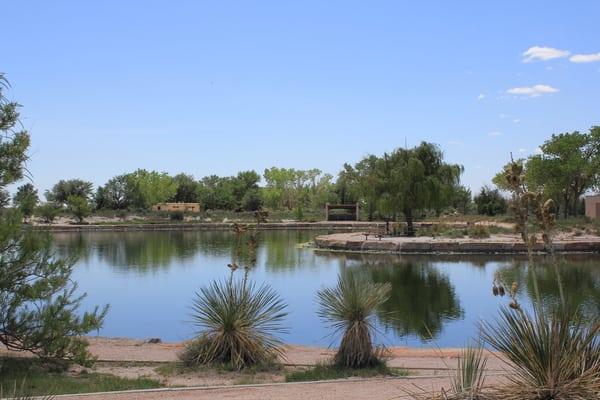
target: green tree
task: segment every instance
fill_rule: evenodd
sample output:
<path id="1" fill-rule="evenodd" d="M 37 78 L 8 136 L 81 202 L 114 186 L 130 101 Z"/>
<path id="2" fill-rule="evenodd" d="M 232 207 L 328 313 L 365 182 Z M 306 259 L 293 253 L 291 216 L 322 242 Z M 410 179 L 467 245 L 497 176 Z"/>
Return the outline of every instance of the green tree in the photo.
<path id="1" fill-rule="evenodd" d="M 378 160 L 377 173 L 380 178 L 378 188 L 380 199 L 378 206 L 384 213 L 391 214 L 402 213 L 406 222 L 408 235 L 414 235 L 414 228 L 413 224 L 415 213 L 420 210 L 429 209 L 436 210 L 449 205 L 451 200 L 449 194 L 454 186 L 458 184 L 463 167 L 459 165 L 445 163 L 440 149 L 434 144 L 423 142 L 417 147 L 409 149 L 398 149 L 390 154 L 386 154 Z"/>
<path id="2" fill-rule="evenodd" d="M 36 206 L 39 200 L 37 191 L 31 183 L 27 183 L 19 187 L 13 199 L 13 202 L 15 206 L 21 213 L 26 220 L 33 215 Z"/>
<path id="3" fill-rule="evenodd" d="M 83 197 L 79 196 L 69 196 L 68 201 L 68 208 L 70 212 L 74 215 L 79 223 L 83 223 L 85 218 L 90 215 L 91 209 L 90 205 L 87 199 Z"/>
<path id="4" fill-rule="evenodd" d="M 188 174 L 180 173 L 173 178 L 176 186 L 176 191 L 175 195 L 172 200 L 173 202 L 195 203 L 199 202 L 199 184 L 193 176 Z"/>
<path id="5" fill-rule="evenodd" d="M 89 200 L 91 198 L 93 190 L 93 184 L 90 182 L 84 181 L 80 179 L 70 179 L 68 180 L 61 180 L 53 186 L 53 188 L 45 193 L 47 201 L 62 205 L 66 205 L 70 196 L 79 196 Z"/>
<path id="6" fill-rule="evenodd" d="M 564 218 L 569 215 L 578 216 L 578 206 L 581 196 L 587 191 L 600 185 L 600 126 L 590 128 L 588 133 L 573 132 L 554 135 L 540 147 L 542 154 L 532 156 L 527 161 L 526 166 L 527 184 L 533 190 L 542 191 L 545 198 L 560 199 L 560 205 Z"/>
<path id="7" fill-rule="evenodd" d="M 127 185 L 131 194 L 131 205 L 139 209 L 148 209 L 155 204 L 165 202 L 174 197 L 177 190 L 177 186 L 174 180 L 166 172 L 148 171 L 144 169 L 139 169 L 127 175 Z"/>
<path id="8" fill-rule="evenodd" d="M 115 210 L 127 209 L 134 201 L 135 193 L 128 175 L 124 174 L 112 178 L 103 186 L 99 188 L 96 194 L 96 208 L 100 209 L 103 208 Z"/>
<path id="9" fill-rule="evenodd" d="M 46 202 L 35 209 L 35 214 L 43 219 L 47 223 L 52 223 L 59 214 L 61 209 L 59 206 L 54 203 Z"/>
<path id="10" fill-rule="evenodd" d="M 470 189 L 462 185 L 458 185 L 453 188 L 451 203 L 452 207 L 458 212 L 462 214 L 468 214 L 472 209 L 472 194 Z"/>
<path id="11" fill-rule="evenodd" d="M 204 209 L 214 210 L 215 209 L 232 210 L 236 208 L 237 204 L 233 191 L 232 179 L 229 177 L 223 178 L 215 175 L 211 175 L 203 178 L 200 183 L 199 192 L 199 197 Z"/>
<path id="12" fill-rule="evenodd" d="M 493 189 L 487 186 L 483 186 L 480 191 L 479 194 L 474 197 L 474 202 L 476 206 L 477 213 L 481 215 L 487 215 L 492 216 L 505 214 L 508 206 L 507 200 L 502 196 L 498 189 Z"/>
<path id="13" fill-rule="evenodd" d="M 72 263 L 58 259 L 54 256 L 50 239 L 21 228 L 21 215 L 16 209 L 0 214 L 0 343 L 11 350 L 30 352 L 39 356 L 49 358 L 74 359 L 80 362 L 88 361 L 90 357 L 84 335 L 100 328 L 108 308 L 94 310 L 94 312 L 80 314 L 79 309 L 83 296 L 75 296 L 76 286 L 71 279 Z M 0 73 L 0 166 L 0 188 L 4 189 L 6 185 L 16 182 L 23 177 L 23 170 L 30 141 L 28 133 L 23 130 L 17 130 L 19 116 L 17 103 L 9 101 L 3 96 L 3 90 L 9 86 L 4 78 Z"/>

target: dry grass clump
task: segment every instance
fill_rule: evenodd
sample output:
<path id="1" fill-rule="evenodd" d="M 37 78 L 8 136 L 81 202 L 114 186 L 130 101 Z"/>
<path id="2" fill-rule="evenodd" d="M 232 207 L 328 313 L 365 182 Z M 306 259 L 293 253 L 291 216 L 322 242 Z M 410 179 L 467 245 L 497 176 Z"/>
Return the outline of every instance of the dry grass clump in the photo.
<path id="1" fill-rule="evenodd" d="M 320 308 L 318 312 L 319 316 L 330 324 L 334 330 L 334 333 L 342 335 L 342 339 L 334 358 L 334 365 L 349 368 L 360 368 L 377 366 L 381 364 L 383 349 L 374 347 L 372 339 L 375 333 L 375 311 L 390 298 L 391 287 L 389 283 L 382 284 L 370 282 L 363 274 L 350 270 L 339 275 L 336 287 L 319 290 L 317 295 Z"/>

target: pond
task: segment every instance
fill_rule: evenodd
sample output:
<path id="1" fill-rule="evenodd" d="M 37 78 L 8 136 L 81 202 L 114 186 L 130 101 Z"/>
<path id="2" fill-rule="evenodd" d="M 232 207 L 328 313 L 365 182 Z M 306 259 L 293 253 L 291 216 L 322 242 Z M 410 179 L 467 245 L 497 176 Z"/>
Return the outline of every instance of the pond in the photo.
<path id="1" fill-rule="evenodd" d="M 340 272 L 350 268 L 360 270 L 374 282 L 391 282 L 392 296 L 378 315 L 379 341 L 387 345 L 459 347 L 478 335 L 480 320 L 492 321 L 498 314 L 499 307 L 508 305 L 508 297 L 492 296 L 492 283 L 495 277 L 509 283 L 518 282 L 518 300 L 530 308 L 533 295 L 532 271 L 527 268 L 527 258 L 522 256 L 492 256 L 436 255 L 418 256 L 366 255 L 320 252 L 299 245 L 311 241 L 320 231 L 265 231 L 258 234 L 254 265 L 250 273 L 251 279 L 259 283 L 268 283 L 277 290 L 289 305 L 287 323 L 290 333 L 282 337 L 287 343 L 326 346 L 332 343 L 329 329 L 317 316 L 316 292 L 321 288 L 334 285 Z M 79 283 L 79 291 L 88 293 L 83 305 L 86 310 L 95 305 L 110 304 L 111 308 L 103 328 L 96 334 L 113 337 L 145 338 L 157 337 L 165 341 L 178 341 L 191 338 L 196 329 L 191 323 L 190 308 L 195 292 L 214 279 L 226 279 L 230 274 L 226 265 L 236 258 L 242 264 L 247 261 L 246 239 L 238 239 L 232 232 L 212 231 L 172 231 L 168 232 L 116 232 L 56 233 L 54 237 L 57 255 L 79 257 L 72 277 Z M 600 308 L 600 258 L 592 255 L 561 256 L 558 269 L 552 266 L 544 259 L 540 259 L 536 272 L 544 304 L 549 306 L 558 301 L 557 270 L 561 275 L 565 295 L 588 315 L 597 313 Z"/>

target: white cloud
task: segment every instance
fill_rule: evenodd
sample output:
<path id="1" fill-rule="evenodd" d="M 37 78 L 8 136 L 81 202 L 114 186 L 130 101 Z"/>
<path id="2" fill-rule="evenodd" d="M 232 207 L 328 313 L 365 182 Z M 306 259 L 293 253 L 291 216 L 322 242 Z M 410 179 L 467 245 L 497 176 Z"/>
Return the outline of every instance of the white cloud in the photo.
<path id="1" fill-rule="evenodd" d="M 549 85 L 537 84 L 537 85 L 525 87 L 517 87 L 508 89 L 507 93 L 515 95 L 522 95 L 534 97 L 544 94 L 556 93 L 560 90 Z"/>
<path id="2" fill-rule="evenodd" d="M 451 140 L 447 142 L 449 145 L 463 145 L 463 142 L 459 141 Z"/>
<path id="3" fill-rule="evenodd" d="M 543 152 L 541 148 L 540 147 L 536 147 L 536 150 L 535 148 L 534 153 L 539 155 L 543 154 Z"/>
<path id="4" fill-rule="evenodd" d="M 483 93 L 481 93 L 477 96 L 477 100 L 481 100 L 485 98 L 485 94 Z"/>
<path id="5" fill-rule="evenodd" d="M 570 57 L 569 60 L 574 63 L 587 63 L 596 62 L 600 61 L 600 53 L 596 53 L 594 54 L 577 54 Z"/>
<path id="6" fill-rule="evenodd" d="M 502 133 L 498 131 L 493 131 L 488 134 L 488 136 L 492 137 L 496 137 L 502 135 Z"/>
<path id="7" fill-rule="evenodd" d="M 533 46 L 528 49 L 522 53 L 523 57 L 523 62 L 545 61 L 557 58 L 565 57 L 569 55 L 569 51 L 548 47 Z"/>
<path id="8" fill-rule="evenodd" d="M 518 151 L 520 153 L 525 153 L 526 151 L 526 149 L 524 148 L 519 148 Z"/>
<path id="9" fill-rule="evenodd" d="M 518 123 L 522 120 L 519 118 L 515 118 L 514 120 L 513 118 L 513 123 Z"/>
<path id="10" fill-rule="evenodd" d="M 499 118 L 504 119 L 509 117 L 509 115 L 508 114 L 500 113 L 499 116 Z"/>

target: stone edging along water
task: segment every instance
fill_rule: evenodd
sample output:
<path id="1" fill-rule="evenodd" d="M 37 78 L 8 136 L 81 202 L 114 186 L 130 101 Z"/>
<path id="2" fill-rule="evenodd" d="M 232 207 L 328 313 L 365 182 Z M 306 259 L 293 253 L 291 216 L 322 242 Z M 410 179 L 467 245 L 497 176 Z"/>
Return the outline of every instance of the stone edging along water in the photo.
<path id="1" fill-rule="evenodd" d="M 86 232 L 105 231 L 109 232 L 130 231 L 192 231 L 215 230 L 232 230 L 234 226 L 234 222 L 230 223 L 164 223 L 150 224 L 146 223 L 142 224 L 84 224 L 62 225 L 39 225 L 27 226 L 28 229 L 39 231 L 64 232 Z M 255 223 L 240 223 L 238 224 L 256 228 L 260 230 L 319 230 L 342 231 L 350 231 L 370 229 L 377 229 L 385 226 L 385 223 L 373 222 L 293 222 L 271 223 L 263 223 L 258 225 Z"/>
<path id="2" fill-rule="evenodd" d="M 527 253 L 527 249 L 523 242 L 516 241 L 495 241 L 491 239 L 484 239 L 480 240 L 470 239 L 464 241 L 453 239 L 438 239 L 426 238 L 419 240 L 409 240 L 401 238 L 386 238 L 379 240 L 375 238 L 359 240 L 356 236 L 346 239 L 342 238 L 338 235 L 325 235 L 316 237 L 314 243 L 317 248 L 323 250 L 343 251 L 365 253 L 417 254 L 429 254 L 434 253 L 455 254 L 518 254 Z M 574 240 L 572 241 L 557 241 L 553 243 L 554 251 L 560 253 L 600 253 L 600 240 Z M 547 253 L 543 244 L 539 243 L 533 248 L 536 253 Z"/>

